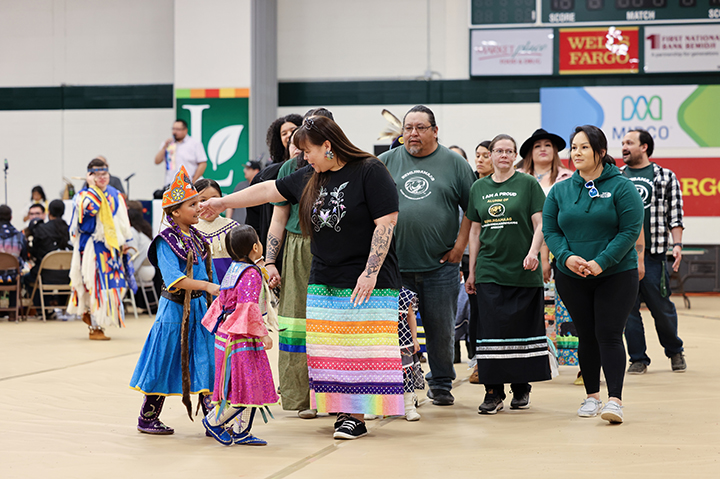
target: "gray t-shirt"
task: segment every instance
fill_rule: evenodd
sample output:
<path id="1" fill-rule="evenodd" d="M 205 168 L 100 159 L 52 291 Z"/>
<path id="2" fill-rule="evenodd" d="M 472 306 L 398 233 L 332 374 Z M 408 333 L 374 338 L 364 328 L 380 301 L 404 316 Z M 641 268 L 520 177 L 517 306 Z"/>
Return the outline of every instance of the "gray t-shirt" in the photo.
<path id="1" fill-rule="evenodd" d="M 476 178 L 469 164 L 459 155 L 439 144 L 437 149 L 426 157 L 415 157 L 409 154 L 403 145 L 382 154 L 379 159 L 385 163 L 395 182 L 399 193 L 399 216 L 396 230 L 397 250 L 401 272 L 423 272 L 436 270 L 443 265 L 438 261 L 454 246 L 459 229 L 460 219 L 457 207 L 467 210 L 470 189 Z"/>

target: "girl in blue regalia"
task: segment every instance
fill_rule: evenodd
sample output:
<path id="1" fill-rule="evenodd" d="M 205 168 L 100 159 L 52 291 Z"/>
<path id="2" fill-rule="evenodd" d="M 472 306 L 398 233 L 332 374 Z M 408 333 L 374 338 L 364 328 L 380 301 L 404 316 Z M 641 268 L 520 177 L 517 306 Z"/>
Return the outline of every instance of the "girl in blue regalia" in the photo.
<path id="1" fill-rule="evenodd" d="M 93 340 L 110 340 L 103 332 L 106 326 L 124 326 L 124 313 L 122 301 L 127 285 L 123 262 L 123 256 L 132 237 L 131 228 L 124 199 L 117 189 L 109 185 L 110 177 L 107 164 L 103 159 L 97 158 L 88 163 L 87 184 L 75 197 L 73 215 L 70 225 L 70 233 L 73 246 L 73 255 L 70 275 L 72 287 L 72 294 L 67 313 L 80 315 L 90 329 L 89 338 Z"/>
<path id="2" fill-rule="evenodd" d="M 148 259 L 161 270 L 163 286 L 156 319 L 145 343 L 129 386 L 145 395 L 137 427 L 140 432 L 161 435 L 173 434 L 174 430 L 161 422 L 159 418 L 165 398 L 172 395 L 180 395 L 192 420 L 190 394 L 200 394 L 200 407 L 206 415 L 214 380 L 214 336 L 200 324 L 211 298 L 218 295 L 219 291 L 209 246 L 192 225 L 198 222 L 198 195 L 183 166 L 163 198 L 162 204 L 169 227 L 161 231 L 149 247 Z"/>

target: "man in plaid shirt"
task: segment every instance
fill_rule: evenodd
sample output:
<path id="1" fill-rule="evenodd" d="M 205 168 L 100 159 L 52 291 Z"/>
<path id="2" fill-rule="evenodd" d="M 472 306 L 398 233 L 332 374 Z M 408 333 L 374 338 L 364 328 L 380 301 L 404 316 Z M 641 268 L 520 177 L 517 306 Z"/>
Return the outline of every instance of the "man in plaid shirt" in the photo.
<path id="1" fill-rule="evenodd" d="M 628 318 L 625 333 L 631 365 L 628 370 L 628 374 L 644 374 L 651 361 L 646 352 L 646 344 L 639 303 L 645 302 L 654 319 L 658 337 L 667 357 L 671 359 L 671 367 L 673 372 L 684 372 L 687 366 L 683 353 L 683 342 L 677 335 L 678 321 L 675 305 L 670 301 L 669 275 L 666 268 L 666 253 L 672 236 L 673 271 L 677 272 L 682 258 L 683 204 L 680 186 L 674 172 L 649 161 L 655 142 L 646 130 L 638 129 L 627 132 L 622 142 L 623 159 L 627 166 L 622 173 L 635 184 L 643 200 L 645 211 L 644 232 L 644 259 L 639 267 L 641 278 L 636 303 Z"/>

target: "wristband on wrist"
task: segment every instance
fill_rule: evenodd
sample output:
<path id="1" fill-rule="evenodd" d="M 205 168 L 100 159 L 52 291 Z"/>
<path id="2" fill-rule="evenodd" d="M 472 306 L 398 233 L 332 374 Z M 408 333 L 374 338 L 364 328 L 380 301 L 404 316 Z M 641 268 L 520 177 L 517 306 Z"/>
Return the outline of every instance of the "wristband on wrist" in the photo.
<path id="1" fill-rule="evenodd" d="M 683 243 L 679 242 L 678 243 L 674 243 L 673 246 L 673 247 L 678 246 L 682 247 L 681 248 L 683 247 Z"/>
<path id="2" fill-rule="evenodd" d="M 275 265 L 275 262 L 265 262 L 265 266 L 271 265 Z"/>

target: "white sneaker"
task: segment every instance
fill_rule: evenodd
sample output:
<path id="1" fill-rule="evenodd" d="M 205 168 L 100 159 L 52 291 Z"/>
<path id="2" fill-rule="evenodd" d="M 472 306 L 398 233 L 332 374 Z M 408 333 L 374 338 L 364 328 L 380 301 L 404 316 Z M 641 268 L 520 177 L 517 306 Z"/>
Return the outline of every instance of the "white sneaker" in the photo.
<path id="1" fill-rule="evenodd" d="M 306 410 L 302 410 L 298 411 L 298 417 L 304 419 L 312 419 L 317 417 L 317 410 L 315 409 L 304 409 Z"/>
<path id="2" fill-rule="evenodd" d="M 603 405 L 602 401 L 592 398 L 586 398 L 577 412 L 579 417 L 595 417 L 600 411 Z"/>
<path id="3" fill-rule="evenodd" d="M 623 416 L 622 407 L 617 403 L 613 401 L 609 401 L 602 410 L 601 415 L 601 419 L 605 420 L 612 424 L 619 424 L 623 422 Z"/>

